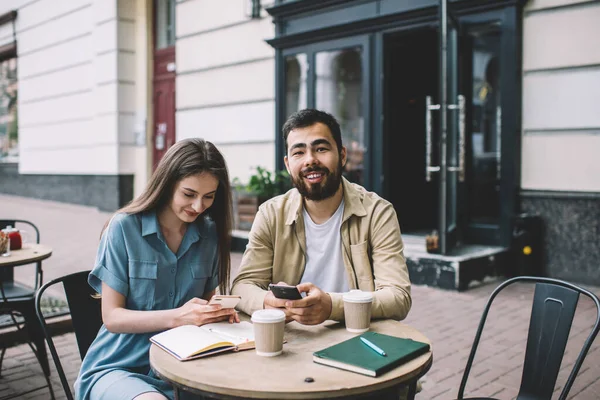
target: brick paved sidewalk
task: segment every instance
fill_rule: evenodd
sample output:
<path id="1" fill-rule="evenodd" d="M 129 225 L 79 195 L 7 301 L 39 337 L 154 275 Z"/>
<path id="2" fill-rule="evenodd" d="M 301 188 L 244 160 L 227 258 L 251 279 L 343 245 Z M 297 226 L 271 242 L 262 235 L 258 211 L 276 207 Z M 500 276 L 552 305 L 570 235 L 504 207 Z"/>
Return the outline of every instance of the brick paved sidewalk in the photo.
<path id="1" fill-rule="evenodd" d="M 433 342 L 434 360 L 431 370 L 423 379 L 423 391 L 417 395 L 418 399 L 451 399 L 456 396 L 462 373 L 485 302 L 498 282 L 460 293 L 413 285 L 413 306 L 406 323 L 422 331 Z M 512 399 L 516 396 L 521 377 L 523 357 L 533 292 L 531 285 L 520 285 L 506 290 L 497 299 L 488 319 L 467 387 L 467 395 L 494 396 L 500 399 Z M 46 279 L 92 267 L 100 230 L 110 214 L 99 212 L 92 208 L 0 195 L 2 218 L 7 215 L 33 220 L 42 231 L 42 241 L 54 247 L 54 255 L 44 263 Z M 0 399 L 10 394 L 29 390 L 45 385 L 41 370 L 30 349 L 25 344 L 7 349 L 0 379 Z M 558 380 L 554 398 L 557 398 L 572 364 L 595 318 L 593 304 L 585 298 L 581 298 Z M 592 400 L 600 398 L 600 340 L 596 340 L 589 353 L 569 397 L 573 399 Z M 55 341 L 70 383 L 74 382 L 80 366 L 80 362 L 73 333 L 56 337 Z M 48 391 L 44 388 L 21 397 L 25 399 L 49 399 Z M 51 375 L 57 398 L 65 398 L 56 372 Z M 231 264 L 237 269 L 242 255 L 235 253 Z M 29 276 L 24 272 L 16 277 L 28 280 Z M 600 294 L 600 288 L 591 288 L 595 293 Z"/>

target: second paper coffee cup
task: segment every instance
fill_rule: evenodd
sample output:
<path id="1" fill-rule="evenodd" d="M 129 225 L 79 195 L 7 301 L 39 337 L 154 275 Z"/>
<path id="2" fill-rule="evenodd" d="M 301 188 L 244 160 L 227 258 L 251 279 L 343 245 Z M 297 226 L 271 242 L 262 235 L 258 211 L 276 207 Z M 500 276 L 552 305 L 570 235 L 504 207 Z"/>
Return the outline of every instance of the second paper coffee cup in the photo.
<path id="1" fill-rule="evenodd" d="M 285 322 L 285 314 L 283 311 L 274 309 L 266 309 L 264 310 L 258 310 L 253 313 L 251 319 L 254 329 L 256 353 L 261 356 L 265 356 L 269 357 L 276 356 L 282 353 Z"/>
<path id="2" fill-rule="evenodd" d="M 345 320 L 346 328 L 349 332 L 360 333 L 365 332 L 369 330 L 371 317 L 371 309 L 373 298 L 372 293 L 359 290 L 351 290 L 343 295 Z"/>

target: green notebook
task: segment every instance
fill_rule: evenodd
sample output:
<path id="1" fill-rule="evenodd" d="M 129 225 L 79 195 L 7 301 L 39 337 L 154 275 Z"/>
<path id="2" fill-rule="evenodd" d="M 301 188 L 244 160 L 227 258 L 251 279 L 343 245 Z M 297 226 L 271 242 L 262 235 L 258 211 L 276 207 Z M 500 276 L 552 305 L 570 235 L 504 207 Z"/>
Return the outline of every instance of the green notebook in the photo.
<path id="1" fill-rule="evenodd" d="M 399 365 L 409 361 L 429 351 L 430 345 L 410 339 L 400 338 L 373 332 L 366 332 L 361 335 L 313 353 L 313 361 L 322 364 L 375 377 Z M 386 352 L 386 356 L 380 355 L 361 341 L 362 336 Z"/>

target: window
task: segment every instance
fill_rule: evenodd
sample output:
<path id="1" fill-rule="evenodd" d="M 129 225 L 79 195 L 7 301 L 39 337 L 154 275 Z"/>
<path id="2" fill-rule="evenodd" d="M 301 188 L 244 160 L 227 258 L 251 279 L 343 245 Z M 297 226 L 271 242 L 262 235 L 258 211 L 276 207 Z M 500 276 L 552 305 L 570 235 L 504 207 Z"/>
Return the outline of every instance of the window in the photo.
<path id="1" fill-rule="evenodd" d="M 316 57 L 315 101 L 317 109 L 325 111 L 333 115 L 339 123 L 342 133 L 342 142 L 347 149 L 347 162 L 344 168 L 344 176 L 352 182 L 364 184 L 363 176 L 365 145 L 363 111 L 363 95 L 362 91 L 363 81 L 361 47 L 331 51 L 317 52 Z"/>
<path id="2" fill-rule="evenodd" d="M 17 58 L 11 58 L 0 62 L 0 162 L 18 162 L 18 125 L 17 102 L 18 85 L 17 78 Z"/>
<path id="3" fill-rule="evenodd" d="M 366 58 L 369 53 L 367 36 L 362 36 L 337 40 L 317 43 L 297 48 L 292 48 L 283 52 L 282 68 L 284 91 L 283 104 L 279 104 L 281 115 L 284 122 L 292 113 L 305 108 L 315 108 L 332 114 L 340 124 L 343 145 L 347 148 L 347 161 L 342 173 L 348 180 L 370 188 L 369 156 L 368 151 L 370 139 L 367 133 L 368 120 L 365 115 L 370 107 L 367 88 L 368 65 Z"/>
<path id="4" fill-rule="evenodd" d="M 155 48 L 160 49 L 169 47 L 175 45 L 175 0 L 155 0 L 155 13 L 156 17 L 155 26 L 156 37 Z"/>
<path id="5" fill-rule="evenodd" d="M 308 64 L 306 54 L 297 54 L 285 58 L 286 93 L 286 118 L 295 112 L 307 108 L 306 97 L 307 99 L 307 82 Z"/>

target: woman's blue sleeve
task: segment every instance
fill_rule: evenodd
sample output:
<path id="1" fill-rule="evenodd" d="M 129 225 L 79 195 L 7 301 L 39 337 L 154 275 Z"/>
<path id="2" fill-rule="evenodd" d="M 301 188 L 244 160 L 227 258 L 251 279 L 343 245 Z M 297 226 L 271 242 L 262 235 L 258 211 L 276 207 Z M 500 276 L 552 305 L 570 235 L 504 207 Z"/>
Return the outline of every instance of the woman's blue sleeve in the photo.
<path id="1" fill-rule="evenodd" d="M 95 265 L 88 278 L 88 282 L 92 288 L 101 294 L 102 281 L 110 287 L 124 296 L 127 296 L 129 288 L 128 281 L 128 258 L 121 219 L 117 216 L 110 221 L 108 226 L 103 233 L 98 250 Z"/>

